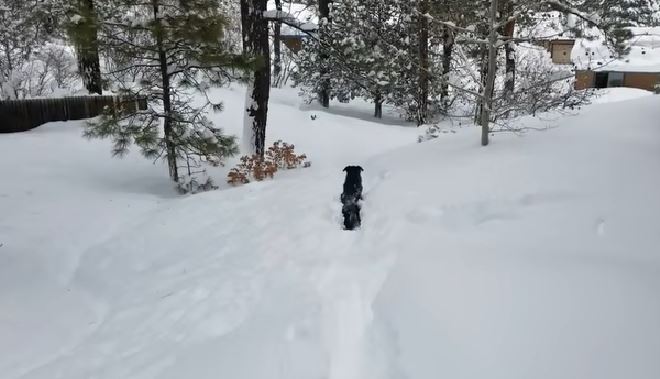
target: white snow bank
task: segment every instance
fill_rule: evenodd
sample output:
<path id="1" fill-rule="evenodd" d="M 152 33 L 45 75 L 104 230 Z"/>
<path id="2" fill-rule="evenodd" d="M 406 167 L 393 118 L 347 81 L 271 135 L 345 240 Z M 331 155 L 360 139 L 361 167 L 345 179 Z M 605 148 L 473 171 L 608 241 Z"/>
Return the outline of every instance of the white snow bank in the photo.
<path id="1" fill-rule="evenodd" d="M 624 101 L 632 100 L 642 98 L 647 96 L 651 96 L 654 94 L 652 92 L 640 89 L 632 88 L 622 88 L 610 88 L 598 90 L 592 102 L 596 104 Z"/>
<path id="2" fill-rule="evenodd" d="M 657 231 L 660 135 L 655 121 L 660 98 L 651 96 L 635 100 L 585 107 L 583 115 L 561 119 L 561 127 L 522 137 L 498 133 L 490 147 L 480 148 L 477 129 L 464 129 L 424 144 L 415 144 L 417 129 L 380 125 L 320 111 L 301 111 L 291 104 L 290 90 L 273 95 L 268 137 L 293 142 L 312 157 L 314 165 L 271 181 L 183 198 L 167 198 L 165 168 L 136 157 L 123 161 L 110 159 L 107 144 L 80 141 L 75 125 L 40 128 L 22 135 L 0 135 L 0 150 L 12 158 L 0 160 L 0 175 L 11 180 L 0 187 L 0 367 L 5 379 L 171 378 L 328 379 L 377 378 L 652 378 L 660 376 L 660 235 Z M 364 166 L 365 200 L 361 232 L 339 231 L 342 167 L 349 162 Z M 241 131 L 243 90 L 237 89 L 216 93 L 226 100 L 226 113 L 213 116 L 229 132 Z"/>
<path id="3" fill-rule="evenodd" d="M 368 204 L 385 207 L 395 218 L 394 230 L 407 230 L 398 260 L 376 302 L 374 312 L 390 332 L 391 343 L 399 353 L 394 359 L 403 377 L 416 378 L 641 378 L 660 376 L 660 297 L 660 257 L 658 225 L 660 202 L 653 189 L 660 184 L 658 153 L 660 146 L 660 132 L 655 121 L 660 99 L 648 96 L 640 100 L 589 107 L 582 116 L 567 118 L 558 129 L 521 138 L 499 138 L 489 149 L 479 149 L 463 135 L 448 135 L 444 140 L 426 144 L 414 154 L 391 155 L 379 162 L 379 167 L 414 166 L 415 170 L 393 172 L 389 186 L 383 185 L 371 194 Z"/>

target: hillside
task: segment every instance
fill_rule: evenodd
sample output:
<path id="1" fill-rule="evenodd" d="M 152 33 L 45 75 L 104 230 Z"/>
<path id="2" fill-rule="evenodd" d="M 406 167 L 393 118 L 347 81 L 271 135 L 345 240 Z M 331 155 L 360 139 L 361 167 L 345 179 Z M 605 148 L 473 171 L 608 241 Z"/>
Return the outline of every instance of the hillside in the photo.
<path id="1" fill-rule="evenodd" d="M 525 126 L 550 128 L 521 135 L 498 133 L 489 147 L 479 147 L 478 128 L 459 128 L 427 143 L 416 144 L 420 129 L 405 126 L 392 114 L 386 115 L 385 124 L 370 122 L 370 106 L 334 105 L 330 113 L 300 105 L 294 90 L 279 90 L 270 96 L 269 140 L 285 139 L 310 156 L 312 168 L 288 172 L 275 180 L 181 198 L 171 191 L 165 167 L 132 154 L 123 160 L 111 159 L 107 143 L 82 140 L 78 123 L 46 125 L 26 133 L 0 136 L 0 148 L 10 159 L 0 161 L 0 346 L 0 372 L 5 379 L 181 379 L 242 378 L 246 379 L 479 378 L 617 378 L 644 379 L 660 377 L 660 226 L 660 199 L 654 191 L 660 187 L 660 130 L 656 123 L 660 97 L 613 91 L 578 114 L 521 120 Z M 346 163 L 364 166 L 365 199 L 362 231 L 341 231 L 339 194 Z M 235 87 L 214 94 L 225 101 L 227 111 L 215 116 L 218 125 L 239 136 L 243 90 Z M 227 167 L 211 173 L 221 182 Z"/>

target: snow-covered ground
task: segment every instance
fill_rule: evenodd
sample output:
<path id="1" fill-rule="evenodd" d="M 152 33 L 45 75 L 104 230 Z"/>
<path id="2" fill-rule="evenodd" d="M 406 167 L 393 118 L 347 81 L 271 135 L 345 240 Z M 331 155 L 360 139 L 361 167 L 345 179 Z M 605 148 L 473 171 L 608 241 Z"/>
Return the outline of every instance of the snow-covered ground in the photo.
<path id="1" fill-rule="evenodd" d="M 653 96 L 653 93 L 642 89 L 632 88 L 618 87 L 620 88 L 613 88 L 599 89 L 595 94 L 591 102 L 597 104 L 625 101 L 630 100 L 638 99 L 649 96 Z"/>
<path id="2" fill-rule="evenodd" d="M 577 115 L 553 120 L 551 130 L 523 135 L 496 134 L 490 147 L 480 148 L 477 128 L 463 128 L 421 145 L 414 142 L 421 130 L 400 125 L 391 117 L 386 125 L 368 121 L 371 108 L 346 106 L 333 113 L 300 106 L 293 90 L 276 91 L 271 98 L 268 135 L 271 140 L 283 139 L 309 155 L 314 166 L 279 175 L 275 180 L 187 197 L 175 196 L 167 180 L 165 167 L 132 155 L 123 160 L 111 159 L 107 142 L 81 140 L 78 123 L 52 124 L 22 134 L 0 135 L 0 372 L 3 379 L 126 379 L 235 378 L 253 379 L 476 378 L 614 378 L 647 379 L 660 377 L 660 197 L 660 129 L 657 125 L 660 96 L 646 96 L 628 100 L 614 89 Z M 341 232 L 339 194 L 346 163 L 364 166 L 365 199 L 362 231 Z M 213 117 L 230 133 L 240 134 L 242 89 L 216 92 L 226 103 L 225 112 Z M 528 126 L 543 126 L 541 119 L 527 119 Z M 221 181 L 223 169 L 212 172 Z"/>

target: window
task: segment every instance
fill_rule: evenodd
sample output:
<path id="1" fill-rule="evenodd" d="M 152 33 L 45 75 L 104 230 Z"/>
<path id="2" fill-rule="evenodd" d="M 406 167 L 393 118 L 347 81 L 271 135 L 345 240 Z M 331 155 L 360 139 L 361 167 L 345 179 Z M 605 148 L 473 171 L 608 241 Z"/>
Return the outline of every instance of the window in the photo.
<path id="1" fill-rule="evenodd" d="M 621 87 L 623 86 L 624 78 L 624 73 L 622 72 L 610 72 L 608 76 L 608 77 L 607 87 Z"/>

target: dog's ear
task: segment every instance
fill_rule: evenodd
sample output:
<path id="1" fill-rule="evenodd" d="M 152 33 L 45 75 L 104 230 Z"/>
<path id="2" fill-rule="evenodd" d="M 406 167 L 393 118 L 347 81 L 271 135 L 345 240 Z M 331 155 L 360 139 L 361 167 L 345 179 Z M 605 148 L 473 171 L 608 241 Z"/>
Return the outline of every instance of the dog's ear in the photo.
<path id="1" fill-rule="evenodd" d="M 365 170 L 360 166 L 346 166 L 343 170 L 344 172 L 348 172 L 353 171 L 353 172 L 357 171 L 361 172 Z"/>

